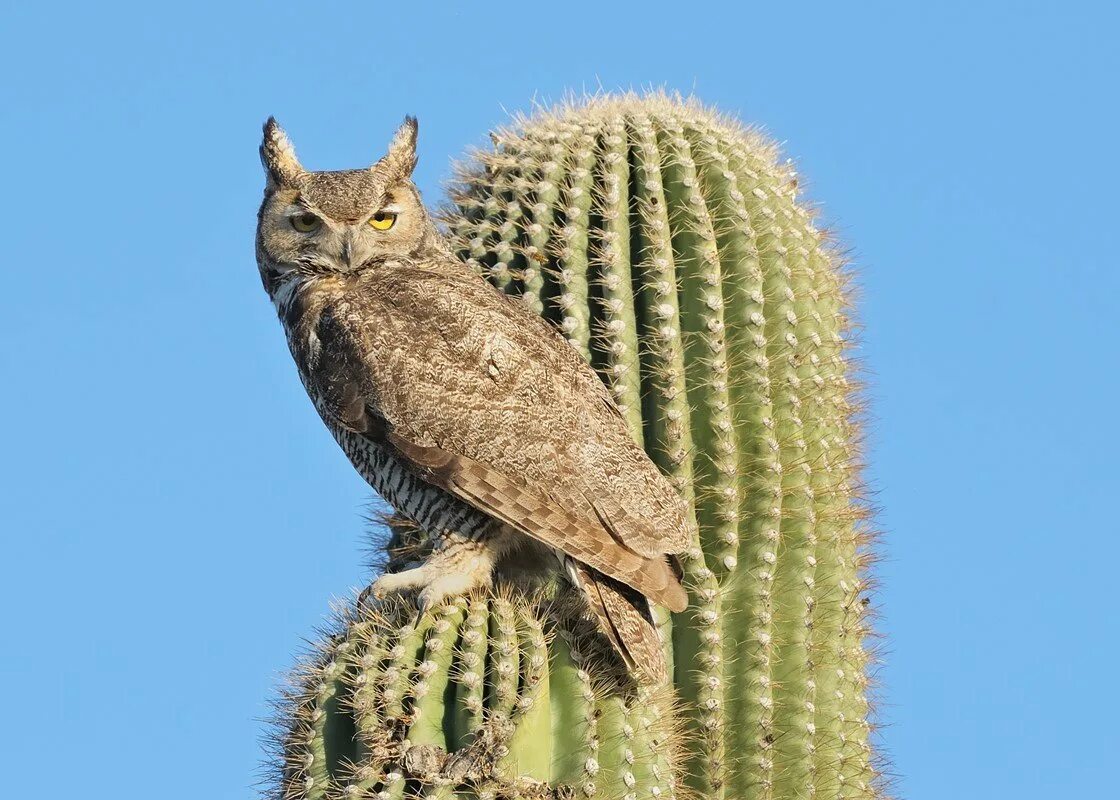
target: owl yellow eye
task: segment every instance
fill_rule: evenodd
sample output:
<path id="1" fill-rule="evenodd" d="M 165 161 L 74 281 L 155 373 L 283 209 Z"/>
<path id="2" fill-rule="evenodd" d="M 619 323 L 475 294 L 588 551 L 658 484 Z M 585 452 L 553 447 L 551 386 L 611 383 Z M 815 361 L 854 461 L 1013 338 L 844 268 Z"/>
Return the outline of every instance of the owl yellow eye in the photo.
<path id="1" fill-rule="evenodd" d="M 397 214 L 388 212 L 378 212 L 370 218 L 369 223 L 374 229 L 382 231 L 388 230 L 393 227 L 397 218 Z"/>
<path id="2" fill-rule="evenodd" d="M 307 233 L 312 232 L 320 227 L 322 221 L 315 215 L 308 212 L 304 212 L 290 218 L 290 222 L 293 228 L 300 232 Z"/>

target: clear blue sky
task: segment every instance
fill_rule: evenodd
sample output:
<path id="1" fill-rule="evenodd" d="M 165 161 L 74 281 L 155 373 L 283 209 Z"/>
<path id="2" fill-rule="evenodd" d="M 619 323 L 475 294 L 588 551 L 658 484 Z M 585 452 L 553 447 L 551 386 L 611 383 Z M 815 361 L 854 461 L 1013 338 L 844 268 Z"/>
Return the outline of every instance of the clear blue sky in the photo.
<path id="1" fill-rule="evenodd" d="M 347 464 L 307 402 L 254 266 L 252 236 L 262 181 L 256 150 L 262 119 L 276 113 L 310 167 L 341 168 L 371 162 L 407 111 L 421 118 L 420 185 L 435 202 L 452 156 L 515 110 L 570 90 L 657 85 L 683 90 L 766 127 L 799 163 L 811 195 L 850 246 L 862 276 L 863 360 L 870 373 L 869 478 L 881 507 L 882 723 L 900 794 L 911 799 L 1101 797 L 1114 790 L 1120 706 L 1110 685 L 1119 655 L 1116 620 L 1118 455 L 1117 242 L 1119 18 L 1112 4 L 955 2 L 902 4 L 687 2 L 623 12 L 607 2 L 449 4 L 191 2 L 179 3 L 10 4 L 0 32 L 3 260 L 0 294 L 0 509 L 4 797 L 247 798 L 256 776 L 265 703 L 300 643 L 323 620 L 329 600 L 361 582 L 368 490 Z"/>

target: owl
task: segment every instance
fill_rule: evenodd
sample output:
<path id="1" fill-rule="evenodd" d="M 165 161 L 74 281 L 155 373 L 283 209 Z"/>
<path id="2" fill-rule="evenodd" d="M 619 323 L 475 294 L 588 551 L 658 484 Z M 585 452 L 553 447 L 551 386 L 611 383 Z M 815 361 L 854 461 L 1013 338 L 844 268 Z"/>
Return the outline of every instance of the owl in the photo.
<path id="1" fill-rule="evenodd" d="M 559 331 L 518 300 L 492 287 L 454 256 L 423 204 L 411 177 L 416 164 L 417 121 L 407 117 L 381 159 L 365 169 L 314 172 L 303 169 L 289 140 L 273 118 L 266 123 L 260 153 L 267 181 L 256 234 L 256 255 L 263 284 L 277 310 L 302 381 L 319 414 L 359 473 L 399 513 L 415 522 L 435 542 L 430 556 L 419 566 L 379 577 L 371 588 L 375 596 L 416 591 L 422 609 L 490 583 L 497 567 L 534 559 L 577 587 L 598 627 L 638 681 L 664 681 L 667 671 L 650 603 L 681 612 L 688 603 L 676 558 L 694 537 L 688 505 L 633 439 L 605 384 Z"/>

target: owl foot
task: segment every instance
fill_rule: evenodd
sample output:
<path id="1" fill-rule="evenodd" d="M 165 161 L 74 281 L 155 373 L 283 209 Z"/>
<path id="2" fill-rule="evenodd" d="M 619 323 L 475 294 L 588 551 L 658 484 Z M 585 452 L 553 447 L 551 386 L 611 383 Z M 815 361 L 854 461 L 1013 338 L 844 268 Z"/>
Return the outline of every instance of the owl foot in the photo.
<path id="1" fill-rule="evenodd" d="M 370 594 L 377 598 L 419 590 L 418 604 L 422 612 L 439 605 L 449 598 L 465 594 L 474 589 L 490 585 L 493 568 L 497 559 L 508 546 L 506 536 L 491 536 L 474 540 L 455 537 L 449 539 L 420 566 L 380 576 L 363 595 Z"/>
<path id="2" fill-rule="evenodd" d="M 378 599 L 419 590 L 418 605 L 422 612 L 439 605 L 447 598 L 465 594 L 477 587 L 489 582 L 489 573 L 485 577 L 462 574 L 441 574 L 436 570 L 432 570 L 428 563 L 419 567 L 381 576 L 370 587 L 369 594 Z"/>

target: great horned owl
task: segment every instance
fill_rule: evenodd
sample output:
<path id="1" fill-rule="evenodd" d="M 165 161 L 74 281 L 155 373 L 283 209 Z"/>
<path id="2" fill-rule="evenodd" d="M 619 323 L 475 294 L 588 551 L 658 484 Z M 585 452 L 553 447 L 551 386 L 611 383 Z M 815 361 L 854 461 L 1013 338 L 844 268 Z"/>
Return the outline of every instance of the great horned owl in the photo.
<path id="1" fill-rule="evenodd" d="M 493 288 L 453 256 L 427 212 L 411 179 L 416 162 L 417 121 L 407 117 L 383 157 L 370 168 L 329 172 L 305 171 L 275 119 L 265 123 L 261 155 L 266 174 L 265 196 L 259 212 L 256 251 L 261 277 L 282 321 L 301 379 L 321 416 L 358 471 L 397 511 L 415 521 L 437 544 L 422 566 L 378 578 L 372 588 L 378 596 L 417 588 L 422 608 L 489 582 L 498 562 L 552 552 L 573 584 L 582 590 L 599 628 L 640 680 L 663 681 L 666 669 L 649 602 L 682 612 L 688 603 L 673 555 L 683 551 L 691 538 L 691 517 L 683 500 L 633 439 L 603 382 L 557 330 L 518 301 Z"/>

